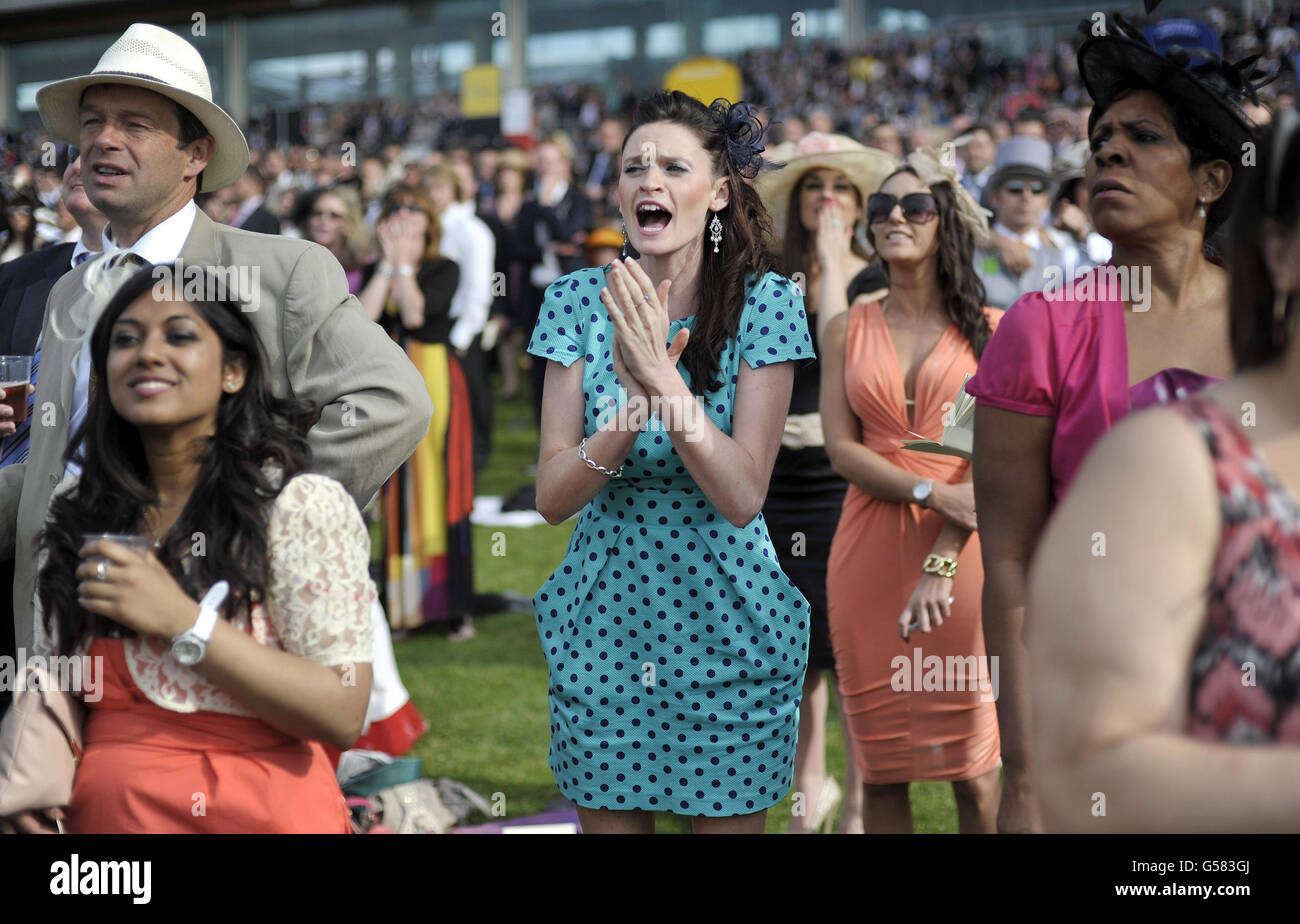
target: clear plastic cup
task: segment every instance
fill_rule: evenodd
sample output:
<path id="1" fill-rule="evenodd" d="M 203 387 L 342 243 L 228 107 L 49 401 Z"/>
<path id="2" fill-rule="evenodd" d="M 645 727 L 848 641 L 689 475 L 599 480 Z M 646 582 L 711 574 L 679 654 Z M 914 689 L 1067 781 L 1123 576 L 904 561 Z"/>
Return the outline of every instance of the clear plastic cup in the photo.
<path id="1" fill-rule="evenodd" d="M 82 537 L 83 545 L 92 542 L 104 540 L 113 542 L 129 548 L 144 558 L 153 546 L 153 539 L 147 535 L 115 533 L 84 533 Z M 107 617 L 95 616 L 98 623 L 96 635 L 111 638 L 134 638 L 134 633 Z M 85 560 L 90 563 L 107 562 L 111 565 L 111 561 L 104 556 L 92 555 Z"/>

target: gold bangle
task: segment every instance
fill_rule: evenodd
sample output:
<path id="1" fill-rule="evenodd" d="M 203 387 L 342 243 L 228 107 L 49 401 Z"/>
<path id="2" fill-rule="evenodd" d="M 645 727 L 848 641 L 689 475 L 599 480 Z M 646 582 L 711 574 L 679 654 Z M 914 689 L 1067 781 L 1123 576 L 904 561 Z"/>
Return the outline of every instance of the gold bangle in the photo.
<path id="1" fill-rule="evenodd" d="M 923 572 L 947 578 L 953 578 L 956 573 L 958 564 L 956 559 L 929 553 L 923 565 Z"/>

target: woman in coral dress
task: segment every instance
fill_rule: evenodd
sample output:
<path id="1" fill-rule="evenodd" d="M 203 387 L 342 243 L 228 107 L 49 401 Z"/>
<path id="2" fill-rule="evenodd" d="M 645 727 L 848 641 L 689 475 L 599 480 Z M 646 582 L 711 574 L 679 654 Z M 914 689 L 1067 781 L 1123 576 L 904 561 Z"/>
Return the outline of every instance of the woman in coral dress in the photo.
<path id="1" fill-rule="evenodd" d="M 864 785 L 864 813 L 867 832 L 912 831 L 908 784 L 916 779 L 953 781 L 962 832 L 992 832 L 997 808 L 999 743 L 995 712 L 996 676 L 985 664 L 980 608 L 982 573 L 967 460 L 906 449 L 901 444 L 915 433 L 938 440 L 945 418 L 1002 312 L 982 307 L 983 293 L 969 256 L 983 229 L 985 219 L 948 171 L 927 156 L 915 154 L 868 199 L 867 217 L 873 242 L 889 267 L 891 291 L 883 301 L 859 302 L 828 324 L 823 352 L 822 409 L 827 448 L 832 464 L 850 483 L 830 554 L 827 585 L 829 618 L 839 684 Z"/>
<path id="2" fill-rule="evenodd" d="M 69 475 L 55 492 L 41 540 L 38 602 L 48 636 L 41 647 L 62 655 L 89 653 L 97 675 L 79 691 L 85 704 L 84 751 L 64 815 L 69 833 L 347 833 L 348 811 L 323 745 L 348 748 L 360 732 L 370 691 L 374 586 L 368 574 L 369 540 L 358 509 L 341 483 L 306 470 L 312 457 L 306 434 L 314 408 L 272 394 L 256 336 L 237 302 L 166 299 L 154 293 L 155 267 L 145 266 L 112 296 L 91 336 L 91 388 L 84 426 L 72 434 L 80 475 Z M 129 533 L 155 540 L 144 555 L 118 542 L 86 537 L 101 532 Z M 30 813 L 12 821 L 21 829 L 47 826 Z"/>

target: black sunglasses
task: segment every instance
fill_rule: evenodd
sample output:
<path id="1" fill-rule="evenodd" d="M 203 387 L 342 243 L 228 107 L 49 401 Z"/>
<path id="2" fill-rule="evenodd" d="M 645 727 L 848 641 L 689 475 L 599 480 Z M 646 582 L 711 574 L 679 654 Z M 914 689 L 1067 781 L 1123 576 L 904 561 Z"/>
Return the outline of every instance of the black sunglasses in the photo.
<path id="1" fill-rule="evenodd" d="M 1040 195 L 1046 192 L 1048 186 L 1041 180 L 1027 181 L 1012 180 L 1003 184 L 1002 189 L 1007 192 L 1016 195 L 1021 194 L 1027 190 L 1036 195 Z"/>
<path id="2" fill-rule="evenodd" d="M 917 192 L 899 198 L 890 194 L 876 193 L 869 196 L 866 211 L 868 223 L 875 224 L 888 220 L 896 205 L 900 205 L 905 219 L 913 224 L 925 224 L 939 216 L 937 201 L 932 194 Z"/>

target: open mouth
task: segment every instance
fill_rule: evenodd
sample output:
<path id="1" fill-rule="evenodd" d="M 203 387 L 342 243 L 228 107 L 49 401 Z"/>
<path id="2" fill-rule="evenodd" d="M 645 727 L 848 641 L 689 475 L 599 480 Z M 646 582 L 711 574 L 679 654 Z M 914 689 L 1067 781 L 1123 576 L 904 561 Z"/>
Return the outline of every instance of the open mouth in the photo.
<path id="1" fill-rule="evenodd" d="M 636 219 L 639 230 L 644 234 L 653 235 L 661 233 L 667 228 L 673 217 L 671 212 L 657 203 L 645 202 L 636 207 Z"/>
<path id="2" fill-rule="evenodd" d="M 905 232 L 899 231 L 893 231 L 886 235 L 885 240 L 889 241 L 898 240 L 911 240 L 911 236 Z"/>
<path id="3" fill-rule="evenodd" d="M 97 165 L 93 171 L 96 176 L 104 177 L 125 176 L 127 171 L 108 165 Z"/>

